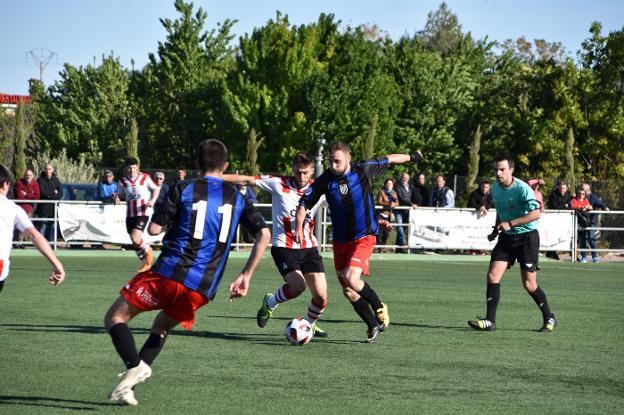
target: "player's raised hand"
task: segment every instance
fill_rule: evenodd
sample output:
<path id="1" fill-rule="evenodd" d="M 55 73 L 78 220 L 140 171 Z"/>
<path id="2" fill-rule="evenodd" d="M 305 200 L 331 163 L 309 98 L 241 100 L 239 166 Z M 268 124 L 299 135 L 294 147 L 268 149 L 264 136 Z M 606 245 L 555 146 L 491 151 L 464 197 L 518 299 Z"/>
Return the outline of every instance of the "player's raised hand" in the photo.
<path id="1" fill-rule="evenodd" d="M 249 286 L 249 277 L 241 273 L 229 286 L 230 295 L 229 300 L 231 303 L 235 299 L 240 298 L 246 296 Z"/>
<path id="2" fill-rule="evenodd" d="M 416 163 L 421 160 L 423 159 L 423 155 L 421 151 L 420 150 L 416 150 L 413 154 L 410 154 L 410 162 L 412 162 Z"/>

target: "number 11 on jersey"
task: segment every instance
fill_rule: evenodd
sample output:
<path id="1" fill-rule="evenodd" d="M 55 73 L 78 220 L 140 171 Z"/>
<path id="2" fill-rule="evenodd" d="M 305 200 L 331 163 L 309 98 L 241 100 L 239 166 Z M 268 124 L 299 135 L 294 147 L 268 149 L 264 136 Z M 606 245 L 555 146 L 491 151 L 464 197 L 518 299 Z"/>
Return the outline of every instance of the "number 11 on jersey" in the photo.
<path id="1" fill-rule="evenodd" d="M 197 210 L 195 225 L 193 234 L 193 238 L 201 240 L 203 237 L 204 228 L 207 206 L 207 201 L 202 200 L 193 204 L 193 210 Z M 221 228 L 218 242 L 226 244 L 232 217 L 232 204 L 225 204 L 217 208 L 218 213 L 222 214 L 221 223 Z"/>

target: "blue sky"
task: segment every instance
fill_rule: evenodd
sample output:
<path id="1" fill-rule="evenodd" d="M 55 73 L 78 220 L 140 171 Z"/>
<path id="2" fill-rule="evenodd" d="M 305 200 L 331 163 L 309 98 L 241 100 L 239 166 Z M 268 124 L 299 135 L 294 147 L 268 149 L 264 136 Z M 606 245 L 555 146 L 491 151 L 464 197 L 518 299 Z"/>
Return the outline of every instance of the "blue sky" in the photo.
<path id="1" fill-rule="evenodd" d="M 165 32 L 158 18 L 177 18 L 172 0 L 2 0 L 2 23 L 0 27 L 0 92 L 12 94 L 28 94 L 27 79 L 40 76 L 38 68 L 27 52 L 39 48 L 46 48 L 56 53 L 44 72 L 44 82 L 48 85 L 59 78 L 58 73 L 65 62 L 78 66 L 100 61 L 102 55 L 112 52 L 119 57 L 124 66 L 130 67 L 130 60 L 134 59 L 136 67 L 142 67 L 147 61 L 148 53 L 156 51 L 157 42 L 165 40 Z M 603 24 L 604 33 L 622 29 L 624 22 L 624 0 L 523 0 L 447 0 L 447 4 L 458 17 L 464 31 L 471 31 L 474 37 L 501 41 L 525 36 L 529 40 L 541 38 L 551 42 L 561 42 L 573 57 L 588 33 L 591 22 L 597 20 Z M 316 0 L 312 1 L 280 0 L 231 0 L 225 1 L 197 0 L 193 2 L 208 12 L 208 30 L 227 18 L 238 20 L 233 32 L 239 36 L 265 24 L 279 10 L 288 15 L 291 23 L 297 25 L 316 21 L 321 12 L 332 13 L 346 25 L 376 24 L 394 39 L 423 29 L 429 12 L 437 9 L 441 0 L 358 0 Z"/>

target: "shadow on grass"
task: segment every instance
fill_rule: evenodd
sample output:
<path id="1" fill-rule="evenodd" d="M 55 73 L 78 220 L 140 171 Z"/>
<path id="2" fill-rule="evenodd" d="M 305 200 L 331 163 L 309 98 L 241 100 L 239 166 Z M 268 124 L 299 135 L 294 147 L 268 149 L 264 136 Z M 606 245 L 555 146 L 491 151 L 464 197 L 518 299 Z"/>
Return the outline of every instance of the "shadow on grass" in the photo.
<path id="1" fill-rule="evenodd" d="M 45 407 L 81 411 L 92 411 L 97 410 L 102 407 L 118 406 L 117 404 L 76 400 L 45 397 L 37 396 L 20 396 L 0 395 L 0 405 L 15 405 L 24 406 Z M 70 404 L 78 404 L 75 406 Z"/>

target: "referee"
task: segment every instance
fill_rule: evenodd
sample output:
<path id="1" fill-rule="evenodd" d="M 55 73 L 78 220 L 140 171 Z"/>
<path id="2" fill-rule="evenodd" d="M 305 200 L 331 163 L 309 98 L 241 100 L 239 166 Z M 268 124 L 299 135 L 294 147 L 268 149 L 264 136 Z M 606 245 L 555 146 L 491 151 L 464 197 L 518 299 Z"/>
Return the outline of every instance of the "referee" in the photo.
<path id="1" fill-rule="evenodd" d="M 541 310 L 543 318 L 543 326 L 537 331 L 544 332 L 552 332 L 557 324 L 555 316 L 551 311 L 544 291 L 538 286 L 536 273 L 538 262 L 540 240 L 537 228 L 541 214 L 539 202 L 535 198 L 533 191 L 526 183 L 514 177 L 514 161 L 509 155 L 502 154 L 495 156 L 494 165 L 496 176 L 496 182 L 492 187 L 492 193 L 497 213 L 496 224 L 493 233 L 488 237 L 491 241 L 500 234 L 498 241 L 492 252 L 487 278 L 486 301 L 486 317 L 468 321 L 469 326 L 480 331 L 496 331 L 496 312 L 500 296 L 500 282 L 506 270 L 512 266 L 517 259 L 520 265 L 524 288 Z"/>

